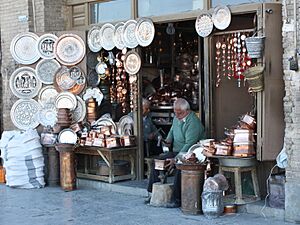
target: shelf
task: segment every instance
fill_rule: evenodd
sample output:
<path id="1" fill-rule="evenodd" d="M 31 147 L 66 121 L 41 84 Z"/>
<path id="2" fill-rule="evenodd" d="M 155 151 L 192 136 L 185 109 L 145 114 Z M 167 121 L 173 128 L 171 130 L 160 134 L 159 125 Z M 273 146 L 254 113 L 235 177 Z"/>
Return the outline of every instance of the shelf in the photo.
<path id="1" fill-rule="evenodd" d="M 153 106 L 152 105 L 151 110 L 173 110 L 173 106 Z"/>

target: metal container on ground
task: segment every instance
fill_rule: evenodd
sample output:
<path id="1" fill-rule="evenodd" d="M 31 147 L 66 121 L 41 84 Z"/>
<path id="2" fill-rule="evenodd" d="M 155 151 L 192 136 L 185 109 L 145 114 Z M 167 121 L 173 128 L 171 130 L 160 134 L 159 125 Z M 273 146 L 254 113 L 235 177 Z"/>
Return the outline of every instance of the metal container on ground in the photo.
<path id="1" fill-rule="evenodd" d="M 218 217 L 223 213 L 224 209 L 223 199 L 222 192 L 224 191 L 220 190 L 216 190 L 218 191 L 203 191 L 202 196 L 202 208 L 204 216 L 209 219 L 217 218 Z"/>
<path id="2" fill-rule="evenodd" d="M 181 209 L 183 213 L 188 214 L 194 214 L 192 215 L 200 214 L 202 213 L 201 196 L 203 188 L 204 179 L 204 175 L 205 165 L 197 164 L 176 164 L 177 169 L 181 169 Z"/>

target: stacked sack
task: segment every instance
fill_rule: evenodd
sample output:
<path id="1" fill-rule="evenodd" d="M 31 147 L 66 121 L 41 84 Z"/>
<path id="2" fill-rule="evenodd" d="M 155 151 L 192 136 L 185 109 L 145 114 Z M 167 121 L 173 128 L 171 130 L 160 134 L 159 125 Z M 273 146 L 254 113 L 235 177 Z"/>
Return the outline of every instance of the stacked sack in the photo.
<path id="1" fill-rule="evenodd" d="M 44 177 L 44 160 L 42 152 L 42 147 L 40 143 L 40 138 L 36 130 L 29 129 L 29 130 L 23 132 L 19 131 L 5 131 L 2 133 L 2 137 L 0 141 L 1 157 L 3 158 L 4 166 L 6 170 L 6 185 L 11 187 L 22 188 L 40 188 L 45 186 Z"/>

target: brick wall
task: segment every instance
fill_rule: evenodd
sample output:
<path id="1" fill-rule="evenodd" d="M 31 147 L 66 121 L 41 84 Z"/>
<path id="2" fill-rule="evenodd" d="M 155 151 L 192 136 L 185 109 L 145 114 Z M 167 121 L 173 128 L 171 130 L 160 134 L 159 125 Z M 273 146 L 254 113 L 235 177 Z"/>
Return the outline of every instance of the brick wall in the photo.
<path id="1" fill-rule="evenodd" d="M 65 10 L 66 12 L 65 0 L 15 0 L 13 4 L 9 1 L 1 0 L 0 16 L 1 38 L 1 48 L 2 56 L 1 60 L 2 94 L 2 107 L 1 130 L 10 130 L 15 128 L 10 119 L 10 110 L 13 104 L 17 99 L 11 92 L 9 85 L 9 79 L 11 74 L 18 66 L 13 59 L 10 53 L 10 43 L 12 39 L 16 34 L 28 31 L 35 32 L 59 31 L 64 30 L 66 18 Z M 28 21 L 19 21 L 26 16 L 28 17 Z"/>
<path id="2" fill-rule="evenodd" d="M 294 30 L 289 31 L 285 31 L 286 26 L 284 26 L 282 34 L 283 38 L 283 49 L 284 47 L 283 62 L 285 89 L 286 93 L 284 99 L 284 107 L 286 127 L 285 128 L 285 144 L 288 156 L 288 167 L 286 170 L 286 177 L 287 181 L 286 184 L 285 219 L 291 221 L 300 221 L 300 215 L 299 211 L 300 205 L 300 137 L 300 71 L 296 72 L 289 69 L 289 58 L 293 55 L 295 50 L 294 39 Z M 283 21 L 289 21 L 293 27 L 294 19 L 294 2 L 289 0 L 290 1 L 283 1 Z M 297 44 L 300 41 L 299 34 L 299 28 L 297 28 L 298 36 Z M 297 10 L 297 17 L 300 16 L 298 8 Z M 299 48 L 299 43 L 296 47 Z"/>

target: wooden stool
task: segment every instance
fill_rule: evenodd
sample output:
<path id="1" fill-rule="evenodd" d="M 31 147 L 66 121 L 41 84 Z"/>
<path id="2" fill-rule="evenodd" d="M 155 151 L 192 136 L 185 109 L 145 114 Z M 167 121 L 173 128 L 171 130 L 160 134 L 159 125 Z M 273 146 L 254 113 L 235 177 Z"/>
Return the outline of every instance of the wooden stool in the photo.
<path id="1" fill-rule="evenodd" d="M 256 166 L 248 167 L 235 167 L 221 166 L 220 164 L 219 171 L 220 174 L 224 174 L 224 172 L 230 172 L 234 173 L 235 190 L 235 194 L 234 199 L 236 200 L 232 203 L 239 204 L 244 204 L 260 200 L 260 193 L 258 184 Z M 244 172 L 251 172 L 251 176 L 254 190 L 254 196 L 247 196 L 242 194 L 242 188 L 241 173 Z"/>

